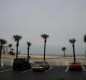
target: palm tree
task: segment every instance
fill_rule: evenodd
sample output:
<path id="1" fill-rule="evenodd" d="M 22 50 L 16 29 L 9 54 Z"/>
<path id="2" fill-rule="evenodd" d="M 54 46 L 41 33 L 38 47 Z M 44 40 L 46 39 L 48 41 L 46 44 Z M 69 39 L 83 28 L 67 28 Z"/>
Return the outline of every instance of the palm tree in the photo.
<path id="1" fill-rule="evenodd" d="M 0 67 L 1 65 L 1 56 L 3 45 L 6 44 L 6 40 L 2 39 L 0 39 Z"/>
<path id="2" fill-rule="evenodd" d="M 14 49 L 12 47 L 11 50 L 10 55 L 15 55 L 14 51 L 13 53 Z"/>
<path id="3" fill-rule="evenodd" d="M 19 42 L 22 37 L 19 35 L 13 35 L 13 38 L 16 42 L 16 60 L 18 57 L 18 50 Z"/>
<path id="4" fill-rule="evenodd" d="M 12 53 L 14 50 L 12 47 L 11 49 Z"/>
<path id="5" fill-rule="evenodd" d="M 46 34 L 42 34 L 41 36 L 44 40 L 44 62 L 45 60 L 45 56 L 46 46 L 47 38 L 50 36 Z"/>
<path id="6" fill-rule="evenodd" d="M 62 47 L 62 51 L 64 52 L 64 56 L 65 58 L 65 53 L 66 47 Z"/>
<path id="7" fill-rule="evenodd" d="M 9 46 L 10 50 L 11 53 L 11 50 L 12 44 L 7 45 Z"/>
<path id="8" fill-rule="evenodd" d="M 27 55 L 27 60 L 29 63 L 29 57 L 30 59 L 29 52 L 31 44 L 30 42 L 27 42 L 27 47 L 28 45 L 27 50 L 28 54 Z"/>
<path id="9" fill-rule="evenodd" d="M 86 35 L 84 35 L 84 44 L 86 41 Z M 85 49 L 85 58 L 86 56 L 86 47 Z"/>
<path id="10" fill-rule="evenodd" d="M 74 63 L 76 63 L 75 51 L 75 44 L 73 44 L 77 41 L 74 39 L 69 39 L 69 41 L 72 45 L 73 49 L 73 51 Z"/>

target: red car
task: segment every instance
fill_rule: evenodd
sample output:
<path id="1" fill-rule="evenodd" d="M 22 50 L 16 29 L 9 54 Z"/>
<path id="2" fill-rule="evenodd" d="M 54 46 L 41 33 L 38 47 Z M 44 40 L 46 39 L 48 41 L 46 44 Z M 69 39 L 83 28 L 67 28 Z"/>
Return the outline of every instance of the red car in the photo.
<path id="1" fill-rule="evenodd" d="M 77 71 L 81 71 L 82 70 L 82 66 L 81 63 L 70 63 L 69 68 L 69 70 Z"/>

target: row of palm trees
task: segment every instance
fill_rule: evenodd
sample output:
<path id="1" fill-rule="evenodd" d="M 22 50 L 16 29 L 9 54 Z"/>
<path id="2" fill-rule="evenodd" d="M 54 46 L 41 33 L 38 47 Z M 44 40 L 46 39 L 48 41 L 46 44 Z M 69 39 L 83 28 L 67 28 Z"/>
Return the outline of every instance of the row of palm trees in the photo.
<path id="1" fill-rule="evenodd" d="M 18 57 L 18 51 L 19 43 L 20 39 L 21 39 L 23 38 L 19 35 L 13 35 L 13 38 L 16 42 L 16 60 Z M 76 62 L 75 53 L 75 44 L 76 40 L 73 38 L 74 39 L 69 39 L 69 42 L 72 44 L 73 50 L 74 64 Z M 44 62 L 45 60 L 45 56 L 46 46 L 47 38 L 49 38 L 49 35 L 45 34 L 42 34 L 41 36 L 44 40 Z M 6 44 L 7 41 L 3 39 L 0 39 L 0 66 L 1 64 L 1 56 L 3 45 Z M 31 42 L 27 42 L 27 47 L 28 45 L 27 49 L 27 53 L 28 53 L 27 58 L 28 62 L 30 57 L 29 55 L 29 52 L 31 44 Z M 66 48 L 64 46 L 62 49 L 64 52 L 64 58 L 65 56 L 65 52 Z M 84 35 L 84 42 L 86 42 L 86 35 Z M 9 44 L 10 49 L 11 49 L 12 45 L 13 44 Z M 86 48 L 85 50 L 85 57 L 86 55 Z"/>
<path id="2" fill-rule="evenodd" d="M 73 44 L 74 41 L 75 44 L 76 40 L 74 39 L 69 39 L 69 42 Z M 65 57 L 65 53 L 66 47 L 62 47 L 62 51 L 64 52 L 64 56 L 62 57 Z M 74 51 L 73 49 L 74 53 L 76 52 Z M 74 45 L 71 46 L 73 47 Z"/>
<path id="3" fill-rule="evenodd" d="M 18 52 L 19 54 L 18 50 L 19 44 L 20 39 L 21 39 L 23 38 L 19 35 L 14 35 L 13 38 L 16 42 L 16 59 L 18 59 Z M 27 54 L 28 52 L 27 56 L 27 60 L 29 63 L 29 57 L 30 59 L 29 52 L 31 44 L 31 42 L 27 42 L 27 47 L 28 45 L 27 50 Z"/>
<path id="4" fill-rule="evenodd" d="M 76 40 L 73 38 L 74 39 L 69 39 L 69 41 L 72 45 L 73 49 L 73 53 L 74 63 L 76 63 L 76 59 L 75 52 L 75 44 Z M 62 47 L 62 51 L 64 51 L 64 56 L 65 58 L 65 53 L 66 47 Z M 84 42 L 86 42 L 86 35 L 84 35 Z M 86 56 L 86 47 L 85 49 L 85 58 Z"/>
<path id="5" fill-rule="evenodd" d="M 13 35 L 14 42 L 15 40 L 16 42 L 16 59 L 18 59 L 18 53 L 19 41 L 23 38 L 19 35 Z M 49 36 L 50 35 L 42 34 L 41 36 L 44 40 L 44 59 L 45 61 L 45 57 L 46 45 L 47 39 Z M 7 41 L 3 39 L 0 39 L 0 66 L 1 64 L 1 55 L 3 47 L 4 43 L 5 45 Z M 29 63 L 29 57 L 30 59 L 29 52 L 31 44 L 31 42 L 27 42 L 27 47 L 28 45 L 27 50 L 27 54 L 28 52 L 27 56 L 27 60 Z M 11 50 L 12 44 L 7 45 L 10 47 L 10 52 Z"/>
<path id="6" fill-rule="evenodd" d="M 74 39 L 69 39 L 69 41 L 72 45 L 73 49 L 73 53 L 74 63 L 76 63 L 76 59 L 75 52 L 75 44 L 76 40 L 73 38 Z M 64 52 L 64 56 L 65 58 L 65 53 L 66 47 L 62 47 L 62 51 Z"/>
<path id="7" fill-rule="evenodd" d="M 16 58 L 18 58 L 18 50 L 19 42 L 22 37 L 18 35 L 14 35 L 13 37 L 16 42 Z M 50 36 L 46 34 L 42 34 L 41 36 L 44 40 L 44 62 L 45 60 L 45 56 L 46 46 L 47 38 Z M 27 54 L 28 52 L 27 59 L 29 62 L 29 52 L 31 44 L 31 42 L 27 42 L 27 47 L 28 45 L 27 52 L 28 50 Z"/>

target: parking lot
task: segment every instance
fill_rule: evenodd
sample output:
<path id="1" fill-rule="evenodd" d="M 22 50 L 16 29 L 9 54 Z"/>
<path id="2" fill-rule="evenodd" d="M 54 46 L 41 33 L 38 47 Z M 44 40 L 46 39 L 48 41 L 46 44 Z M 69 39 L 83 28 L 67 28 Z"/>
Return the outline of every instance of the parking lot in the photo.
<path id="1" fill-rule="evenodd" d="M 68 67 L 66 66 L 53 66 L 55 67 L 51 67 L 47 70 L 43 72 L 33 72 L 33 70 L 31 69 L 24 71 L 12 71 L 14 70 L 10 67 L 0 67 L 0 76 L 1 80 L 58 80 L 60 78 L 65 78 L 67 80 L 86 80 L 86 67 L 83 66 L 82 71 L 69 71 Z"/>

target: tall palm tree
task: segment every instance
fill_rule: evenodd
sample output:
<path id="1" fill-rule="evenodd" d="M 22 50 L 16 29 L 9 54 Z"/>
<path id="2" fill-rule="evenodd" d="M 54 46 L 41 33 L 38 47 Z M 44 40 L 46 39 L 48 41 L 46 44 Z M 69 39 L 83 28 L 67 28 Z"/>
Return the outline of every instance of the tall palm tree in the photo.
<path id="1" fill-rule="evenodd" d="M 86 44 L 86 33 L 84 36 L 84 41 Z M 85 58 L 86 56 L 86 47 L 85 49 Z"/>
<path id="2" fill-rule="evenodd" d="M 29 52 L 31 44 L 30 42 L 27 42 L 27 47 L 28 45 L 27 50 L 28 54 L 27 55 L 27 60 L 29 63 L 29 57 L 30 59 Z"/>
<path id="3" fill-rule="evenodd" d="M 11 53 L 11 50 L 12 44 L 7 45 L 9 46 L 10 50 Z"/>
<path id="4" fill-rule="evenodd" d="M 16 60 L 18 57 L 18 52 L 19 42 L 22 37 L 19 35 L 13 35 L 13 38 L 16 42 Z"/>
<path id="5" fill-rule="evenodd" d="M 76 40 L 73 38 L 74 39 L 69 39 L 69 41 L 72 45 L 73 49 L 73 51 L 74 63 L 76 63 L 76 59 L 75 52 L 75 44 Z"/>
<path id="6" fill-rule="evenodd" d="M 1 65 L 1 56 L 3 45 L 6 44 L 7 41 L 3 39 L 0 39 L 0 67 Z"/>
<path id="7" fill-rule="evenodd" d="M 65 58 L 65 53 L 66 47 L 62 47 L 62 51 L 64 52 L 64 56 Z"/>
<path id="8" fill-rule="evenodd" d="M 46 46 L 47 38 L 50 36 L 46 34 L 42 34 L 41 36 L 44 40 L 44 62 L 45 60 L 45 56 Z"/>

